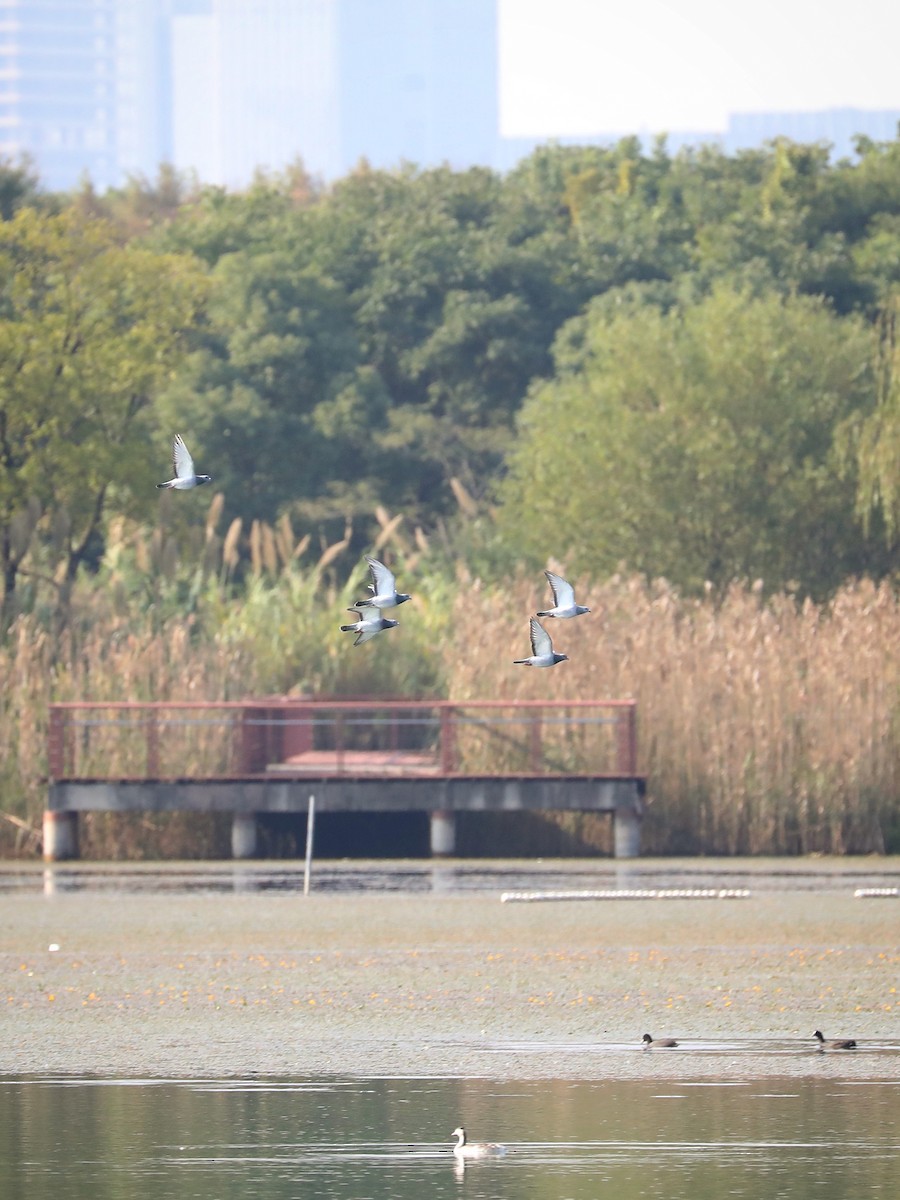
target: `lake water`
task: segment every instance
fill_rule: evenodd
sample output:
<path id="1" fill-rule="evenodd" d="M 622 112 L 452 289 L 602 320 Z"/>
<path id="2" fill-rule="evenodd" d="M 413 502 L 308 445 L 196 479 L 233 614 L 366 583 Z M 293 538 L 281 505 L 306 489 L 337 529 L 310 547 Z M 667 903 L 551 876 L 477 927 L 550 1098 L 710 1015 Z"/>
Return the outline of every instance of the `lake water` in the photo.
<path id="1" fill-rule="evenodd" d="M 821 1078 L 694 1082 L 503 1082 L 465 1079 L 263 1078 L 178 1081 L 23 1078 L 0 1079 L 0 1195 L 5 1200 L 230 1200 L 381 1200 L 438 1200 L 442 1197 L 494 1200 L 594 1200 L 600 1199 L 721 1200 L 726 1197 L 838 1200 L 897 1196 L 900 1179 L 900 1082 L 843 1081 L 830 1074 Z M 463 1122 L 471 1138 L 503 1141 L 506 1157 L 460 1166 L 451 1153 L 450 1131 Z"/>
<path id="2" fill-rule="evenodd" d="M 651 1051 L 666 1057 L 666 1077 L 596 1082 L 568 1080 L 582 1052 L 644 1061 L 635 1046 L 501 1044 L 502 1057 L 548 1051 L 558 1059 L 558 1079 L 534 1082 L 463 1078 L 264 1077 L 181 1080 L 0 1076 L 0 1200 L 361 1200 L 602 1200 L 726 1200 L 852 1200 L 900 1196 L 900 1083 L 894 1063 L 900 1044 L 868 1039 L 861 1052 L 816 1054 L 807 1043 L 687 1045 L 676 1051 Z M 757 893 L 846 894 L 860 887 L 897 889 L 897 859 L 794 866 L 646 860 L 636 863 L 362 863 L 318 862 L 313 869 L 313 890 L 336 893 L 496 894 L 506 889 L 747 888 Z M 0 894 L 11 912 L 20 896 L 78 894 L 162 896 L 300 891 L 303 865 L 277 863 L 116 866 L 86 864 L 0 869 Z M 462 1122 L 472 1138 L 502 1141 L 509 1149 L 503 1158 L 461 1166 L 451 1153 L 451 1131 Z M 760 1071 L 752 1079 L 732 1067 L 737 1053 L 752 1053 Z M 713 1055 L 709 1077 L 678 1068 Z M 802 1074 L 785 1072 L 799 1054 L 810 1061 Z M 897 906 L 896 898 L 863 902 L 868 906 Z M 116 1013 L 109 1013 L 109 1038 L 117 1038 Z"/>
<path id="3" fill-rule="evenodd" d="M 776 891 L 831 892 L 867 888 L 896 890 L 900 884 L 900 865 L 897 858 L 885 860 L 873 857 L 836 860 L 664 860 L 514 860 L 447 861 L 435 860 L 323 860 L 313 863 L 311 886 L 317 892 L 352 894 L 359 892 L 474 895 L 528 890 L 655 889 L 747 889 L 755 893 Z M 241 892 L 303 892 L 304 866 L 295 862 L 122 864 L 100 864 L 84 862 L 41 867 L 19 864 L 0 864 L 0 894 L 42 891 L 48 895 L 70 892 L 134 894 L 199 894 Z"/>

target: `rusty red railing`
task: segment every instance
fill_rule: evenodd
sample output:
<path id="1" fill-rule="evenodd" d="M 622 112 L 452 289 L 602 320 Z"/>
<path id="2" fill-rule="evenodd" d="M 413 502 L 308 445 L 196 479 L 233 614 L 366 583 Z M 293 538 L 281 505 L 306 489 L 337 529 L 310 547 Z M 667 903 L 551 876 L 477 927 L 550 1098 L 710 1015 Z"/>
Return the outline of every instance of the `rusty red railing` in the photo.
<path id="1" fill-rule="evenodd" d="M 633 700 L 563 701 L 442 701 L 275 697 L 233 702 L 65 702 L 49 706 L 48 768 L 51 779 L 221 779 L 372 774 L 415 775 L 572 775 L 634 777 L 637 771 L 636 706 Z"/>

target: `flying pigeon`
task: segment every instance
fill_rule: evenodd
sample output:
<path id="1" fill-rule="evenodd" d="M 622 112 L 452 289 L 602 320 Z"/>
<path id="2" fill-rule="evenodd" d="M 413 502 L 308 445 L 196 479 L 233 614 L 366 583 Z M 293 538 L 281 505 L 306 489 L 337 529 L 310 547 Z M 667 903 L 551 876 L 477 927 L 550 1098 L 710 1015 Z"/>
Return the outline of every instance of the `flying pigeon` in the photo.
<path id="1" fill-rule="evenodd" d="M 353 624 L 341 625 L 340 629 L 344 632 L 356 632 L 357 636 L 353 644 L 358 645 L 369 640 L 382 631 L 399 625 L 398 621 L 385 618 L 377 607 L 373 604 L 364 603 L 360 606 L 347 609 L 359 619 Z"/>
<path id="2" fill-rule="evenodd" d="M 540 617 L 570 618 L 590 612 L 589 608 L 575 603 L 573 586 L 557 574 L 545 570 L 545 574 L 549 582 L 553 594 L 554 608 L 536 613 Z"/>
<path id="3" fill-rule="evenodd" d="M 521 660 L 514 660 L 515 663 L 538 667 L 550 667 L 561 661 L 569 659 L 567 655 L 553 652 L 551 637 L 542 626 L 535 616 L 530 619 L 530 634 L 532 650 L 532 656 Z"/>
<path id="4" fill-rule="evenodd" d="M 211 476 L 203 474 L 197 475 L 195 471 L 193 460 L 181 436 L 176 434 L 173 444 L 173 463 L 175 475 L 173 479 L 156 485 L 160 489 L 188 490 L 211 482 Z"/>
<path id="5" fill-rule="evenodd" d="M 384 609 L 395 607 L 411 599 L 409 594 L 397 593 L 394 574 L 378 560 L 366 555 L 372 579 L 369 589 L 372 595 L 364 600 L 356 601 L 354 607 L 358 609 L 369 607 Z"/>

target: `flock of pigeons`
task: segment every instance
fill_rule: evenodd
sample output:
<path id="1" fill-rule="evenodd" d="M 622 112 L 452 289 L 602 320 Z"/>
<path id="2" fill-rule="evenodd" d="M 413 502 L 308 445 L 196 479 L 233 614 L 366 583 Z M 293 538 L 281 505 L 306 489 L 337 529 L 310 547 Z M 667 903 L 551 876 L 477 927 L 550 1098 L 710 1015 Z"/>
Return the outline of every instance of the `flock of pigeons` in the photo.
<path id="1" fill-rule="evenodd" d="M 397 592 L 394 574 L 380 561 L 370 556 L 365 556 L 371 574 L 370 595 L 347 609 L 356 617 L 355 622 L 341 625 L 341 631 L 356 633 L 353 645 L 360 645 L 386 630 L 397 626 L 399 622 L 384 615 L 385 611 L 395 608 L 411 599 L 411 594 Z M 544 572 L 550 584 L 554 605 L 530 618 L 531 656 L 513 661 L 517 664 L 541 668 L 550 667 L 567 660 L 569 656 L 554 651 L 550 635 L 539 621 L 538 617 L 566 619 L 589 613 L 590 608 L 576 603 L 573 587 L 562 577 L 548 570 Z M 188 490 L 211 482 L 211 475 L 197 473 L 193 459 L 180 435 L 175 435 L 173 445 L 173 478 L 156 485 L 161 490 Z"/>
<path id="2" fill-rule="evenodd" d="M 355 602 L 348 610 L 357 618 L 355 622 L 341 625 L 341 631 L 357 633 L 353 645 L 359 645 L 387 629 L 397 626 L 400 622 L 384 616 L 384 610 L 394 608 L 410 599 L 411 595 L 397 592 L 394 574 L 380 561 L 370 556 L 365 556 L 371 574 L 370 597 Z M 550 571 L 545 571 L 553 594 L 554 606 L 539 613 L 530 619 L 531 656 L 513 662 L 534 667 L 550 667 L 561 661 L 567 660 L 568 656 L 554 651 L 551 638 L 537 617 L 570 618 L 589 612 L 590 608 L 576 603 L 573 588 L 566 580 Z"/>

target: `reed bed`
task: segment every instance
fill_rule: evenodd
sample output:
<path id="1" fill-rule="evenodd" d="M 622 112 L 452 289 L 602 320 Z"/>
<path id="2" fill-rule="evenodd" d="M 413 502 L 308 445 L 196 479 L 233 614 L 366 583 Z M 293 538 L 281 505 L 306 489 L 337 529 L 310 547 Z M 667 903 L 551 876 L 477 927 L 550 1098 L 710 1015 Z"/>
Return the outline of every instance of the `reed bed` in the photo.
<path id="1" fill-rule="evenodd" d="M 104 562 L 98 575 L 80 579 L 64 623 L 53 609 L 19 616 L 0 646 L 0 853 L 34 853 L 46 796 L 48 709 L 50 702 L 193 701 L 237 700 L 275 694 L 420 695 L 441 694 L 439 631 L 448 621 L 449 607 L 440 577 L 427 575 L 414 620 L 360 649 L 339 628 L 347 607 L 366 592 L 367 570 L 361 561 L 340 580 L 333 567 L 348 551 L 350 536 L 312 552 L 308 535 L 297 541 L 286 517 L 273 528 L 256 521 L 244 539 L 238 520 L 219 538 L 223 498 L 215 496 L 204 527 L 179 528 L 168 516 L 152 531 L 119 518 L 110 528 Z M 88 813 L 80 823 L 82 854 L 109 857 L 206 856 L 228 854 L 227 823 L 220 818 L 181 814 L 139 817 Z M 154 747 L 157 768 L 164 775 L 213 774 L 228 770 L 236 739 L 220 724 L 177 722 L 164 712 Z M 68 742 L 80 773 L 140 775 L 148 761 L 148 729 L 107 723 L 76 727 Z M 383 531 L 373 543 L 376 554 L 390 541 L 410 572 L 416 568 L 419 550 L 400 533 L 400 519 L 379 508 L 376 517 Z M 233 578 L 240 566 L 246 568 L 239 583 Z"/>
<path id="2" fill-rule="evenodd" d="M 551 710 L 524 710 L 498 705 L 486 709 L 460 707 L 456 712 L 453 736 L 453 757 L 455 769 L 472 773 L 527 773 L 541 771 L 555 774 L 580 773 L 591 770 L 601 773 L 615 773 L 618 768 L 617 716 L 612 709 L 582 710 L 572 707 Z"/>
<path id="3" fill-rule="evenodd" d="M 48 704 L 53 701 L 82 700 L 198 700 L 212 694 L 225 700 L 240 695 L 255 682 L 252 660 L 236 646 L 223 653 L 215 639 L 194 638 L 191 622 L 172 620 L 159 630 L 146 623 L 142 630 L 100 621 L 88 628 L 71 628 L 61 637 L 44 628 L 36 617 L 18 618 L 0 652 L 0 759 L 3 765 L 1 809 L 38 830 L 45 801 L 47 760 Z M 193 857 L 224 850 L 223 835 L 213 820 L 190 821 L 182 814 L 160 817 L 117 817 L 90 813 L 81 822 L 82 848 L 86 855 L 139 857 L 170 853 Z M 92 728 L 86 747 L 102 773 L 126 769 L 145 752 L 146 738 L 143 730 L 122 739 L 121 730 Z M 209 732 L 181 749 L 188 770 L 210 754 Z M 21 827 L 3 821 L 6 853 L 28 844 Z"/>
<path id="4" fill-rule="evenodd" d="M 398 613 L 402 626 L 357 649 L 338 629 L 345 608 L 365 585 L 361 568 L 341 585 L 325 570 L 345 549 L 326 548 L 317 561 L 304 568 L 282 527 L 274 559 L 261 532 L 258 566 L 238 588 L 221 575 L 222 553 L 212 557 L 208 577 L 196 584 L 189 612 L 113 573 L 102 591 L 84 592 L 62 633 L 34 614 L 17 618 L 0 649 L 0 813 L 0 850 L 33 854 L 45 799 L 47 708 L 52 700 L 231 700 L 277 693 L 434 696 L 461 702 L 477 700 L 636 698 L 640 770 L 648 776 L 648 811 L 643 844 L 648 853 L 771 854 L 897 851 L 900 846 L 900 601 L 888 584 L 848 583 L 825 605 L 736 585 L 722 597 L 682 598 L 668 585 L 627 578 L 578 585 L 579 599 L 593 610 L 577 620 L 546 622 L 557 647 L 571 658 L 548 672 L 512 665 L 528 648 L 528 619 L 549 597 L 536 579 L 520 577 L 497 587 L 435 568 L 426 547 L 395 541 L 390 553 L 416 598 Z M 177 813 L 163 818 L 114 818 L 97 814 L 83 822 L 83 853 L 124 857 L 201 856 L 227 853 L 227 824 Z M 517 822 L 516 853 L 592 852 L 609 849 L 608 821 L 603 817 L 563 814 L 548 822 Z M 544 755 L 562 770 L 609 770 L 615 747 L 613 726 L 546 727 L 540 731 Z M 464 768 L 528 769 L 529 731 L 511 725 L 506 742 L 472 724 L 460 733 L 457 748 Z M 166 768 L 217 769 L 228 752 L 220 730 L 187 726 L 166 731 Z M 116 762 L 115 730 L 94 729 L 85 745 L 99 761 Z M 506 827 L 489 837 L 489 817 L 476 840 L 512 851 Z M 147 752 L 144 730 L 125 748 L 136 762 Z"/>
<path id="5" fill-rule="evenodd" d="M 593 612 L 576 620 L 546 622 L 557 648 L 571 658 L 550 671 L 511 666 L 527 645 L 527 618 L 547 597 L 530 579 L 504 586 L 502 604 L 495 590 L 467 581 L 457 618 L 478 630 L 478 639 L 458 644 L 448 659 L 448 694 L 459 702 L 487 694 L 496 699 L 634 698 L 638 701 L 639 769 L 648 776 L 649 809 L 644 841 L 646 852 L 731 854 L 881 852 L 899 842 L 898 761 L 900 750 L 900 602 L 890 586 L 863 581 L 846 584 L 828 604 L 799 603 L 789 595 L 764 596 L 760 587 L 733 586 L 723 598 L 681 599 L 667 584 L 617 578 L 598 586 L 582 582 L 577 592 Z M 582 838 L 604 840 L 607 835 L 579 819 Z"/>

